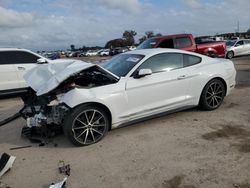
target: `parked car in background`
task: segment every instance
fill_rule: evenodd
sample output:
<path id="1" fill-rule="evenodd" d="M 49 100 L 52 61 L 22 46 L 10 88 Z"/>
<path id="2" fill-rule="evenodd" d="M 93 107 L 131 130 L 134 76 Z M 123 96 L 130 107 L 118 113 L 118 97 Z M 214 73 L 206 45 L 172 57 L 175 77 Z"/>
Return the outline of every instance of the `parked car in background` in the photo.
<path id="1" fill-rule="evenodd" d="M 136 50 L 136 47 L 134 46 L 129 46 L 127 47 L 130 51 L 135 50 Z"/>
<path id="2" fill-rule="evenodd" d="M 29 50 L 14 48 L 0 48 L 0 96 L 5 96 L 11 94 L 19 94 L 23 93 L 27 91 L 27 84 L 24 79 L 23 76 L 25 74 L 31 69 L 35 67 L 40 64 L 45 64 L 49 63 L 49 64 L 65 62 L 71 62 L 75 60 L 64 59 L 52 60 L 51 60 Z M 36 81 L 40 83 L 40 80 Z"/>
<path id="3" fill-rule="evenodd" d="M 220 57 L 224 58 L 225 56 L 226 45 L 225 42 L 221 41 L 207 42 L 202 42 L 198 44 L 196 43 L 195 39 L 192 34 L 180 34 L 176 35 L 173 35 L 163 36 L 151 38 L 145 41 L 136 48 L 139 49 L 160 48 L 172 48 L 199 53 L 205 55 L 213 57 Z"/>
<path id="4" fill-rule="evenodd" d="M 81 53 L 80 51 L 74 51 L 76 52 L 71 52 L 69 55 L 69 57 L 79 57 Z"/>
<path id="5" fill-rule="evenodd" d="M 83 57 L 86 56 L 86 51 L 81 53 L 80 52 L 79 57 Z"/>
<path id="6" fill-rule="evenodd" d="M 227 49 L 226 56 L 229 60 L 230 59 L 236 56 L 246 55 L 250 55 L 250 39 L 240 39 L 238 40 L 230 40 L 226 42 Z"/>
<path id="7" fill-rule="evenodd" d="M 27 86 L 25 80 L 23 79 L 23 75 L 29 70 L 36 66 L 37 64 L 41 64 L 49 62 L 50 60 L 38 54 L 31 51 L 25 49 L 11 48 L 0 48 L 0 95 L 15 94 L 25 92 Z"/>
<path id="8" fill-rule="evenodd" d="M 97 54 L 100 56 L 109 56 L 110 50 L 111 49 L 104 49 Z"/>
<path id="9" fill-rule="evenodd" d="M 46 126 L 51 124 L 63 129 L 65 134 L 72 143 L 78 146 L 84 146 L 96 143 L 102 139 L 110 129 L 116 128 L 125 124 L 151 117 L 167 112 L 181 110 L 193 107 L 198 105 L 206 110 L 215 110 L 223 103 L 223 99 L 231 92 L 235 85 L 236 70 L 232 61 L 225 59 L 212 58 L 195 53 L 180 50 L 170 49 L 150 49 L 148 50 L 136 50 L 115 56 L 107 63 L 102 67 L 90 63 L 80 62 L 63 63 L 59 66 L 49 66 L 37 67 L 25 75 L 25 79 L 31 88 L 29 94 L 24 99 L 25 107 L 22 111 L 22 116 L 29 122 L 29 126 Z M 49 74 L 52 70 L 55 74 Z M 38 96 L 40 100 L 36 100 Z"/>
<path id="10" fill-rule="evenodd" d="M 126 47 L 119 47 L 111 49 L 109 55 L 112 56 L 122 53 L 129 51 L 130 50 Z"/>
<path id="11" fill-rule="evenodd" d="M 95 56 L 99 53 L 98 52 L 93 50 L 90 50 L 86 52 L 85 55 L 86 56 Z"/>
<path id="12" fill-rule="evenodd" d="M 52 60 L 59 59 L 60 57 L 60 53 L 56 52 L 49 52 L 51 53 L 47 53 L 45 57 Z"/>

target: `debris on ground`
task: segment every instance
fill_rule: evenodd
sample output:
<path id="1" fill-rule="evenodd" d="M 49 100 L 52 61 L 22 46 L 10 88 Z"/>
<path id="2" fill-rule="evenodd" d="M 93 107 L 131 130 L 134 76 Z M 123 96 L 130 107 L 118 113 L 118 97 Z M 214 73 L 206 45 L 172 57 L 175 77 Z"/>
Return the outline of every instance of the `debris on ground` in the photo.
<path id="1" fill-rule="evenodd" d="M 29 145 L 26 145 L 28 146 L 22 146 L 18 147 L 10 148 L 10 150 L 16 150 L 28 148 L 33 146 Z"/>
<path id="2" fill-rule="evenodd" d="M 59 161 L 59 172 L 60 174 L 64 174 L 70 176 L 70 169 L 71 171 L 70 166 L 69 164 L 65 165 L 64 161 Z"/>
<path id="3" fill-rule="evenodd" d="M 53 183 L 48 187 L 51 188 L 61 188 L 65 187 L 67 179 L 67 178 L 66 176 L 63 180 L 63 181 L 57 183 Z"/>
<path id="4" fill-rule="evenodd" d="M 0 177 L 4 175 L 5 173 L 11 169 L 14 162 L 16 158 L 15 156 L 11 156 L 6 153 L 2 154 L 0 161 Z"/>
<path id="5" fill-rule="evenodd" d="M 38 144 L 40 147 L 45 146 L 45 145 L 51 143 L 49 142 L 53 142 L 52 138 L 54 138 L 56 136 L 61 134 L 62 132 L 61 126 L 60 129 L 57 127 L 50 126 L 34 127 L 30 127 L 26 126 L 22 128 L 22 134 L 21 132 L 22 137 L 26 137 L 27 138 L 33 143 L 38 143 Z M 55 148 L 57 146 L 56 144 Z"/>

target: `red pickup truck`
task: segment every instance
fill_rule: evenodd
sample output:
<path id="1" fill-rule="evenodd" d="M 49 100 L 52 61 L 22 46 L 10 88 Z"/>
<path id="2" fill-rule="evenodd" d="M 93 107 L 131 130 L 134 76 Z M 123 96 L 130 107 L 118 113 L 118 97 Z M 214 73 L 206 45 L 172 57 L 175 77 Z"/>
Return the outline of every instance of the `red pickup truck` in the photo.
<path id="1" fill-rule="evenodd" d="M 217 41 L 206 42 L 202 42 L 196 43 L 196 42 L 192 34 L 180 34 L 176 35 L 173 35 L 163 36 L 151 38 L 145 41 L 136 48 L 138 49 L 159 48 L 174 48 L 189 51 L 198 53 L 206 55 L 213 57 L 220 57 L 224 58 L 225 56 L 226 45 L 225 42 Z"/>

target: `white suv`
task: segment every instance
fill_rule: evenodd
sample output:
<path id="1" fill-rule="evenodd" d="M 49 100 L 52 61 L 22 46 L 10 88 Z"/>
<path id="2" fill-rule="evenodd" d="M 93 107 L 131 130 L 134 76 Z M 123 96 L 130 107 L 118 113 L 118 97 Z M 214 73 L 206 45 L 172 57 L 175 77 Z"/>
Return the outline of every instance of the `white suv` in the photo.
<path id="1" fill-rule="evenodd" d="M 26 91 L 26 87 L 27 87 L 25 80 L 23 79 L 23 75 L 29 70 L 37 65 L 38 64 L 47 63 L 51 60 L 49 60 L 45 58 L 40 55 L 25 49 L 11 48 L 0 48 L 0 96 L 10 94 L 22 93 Z"/>

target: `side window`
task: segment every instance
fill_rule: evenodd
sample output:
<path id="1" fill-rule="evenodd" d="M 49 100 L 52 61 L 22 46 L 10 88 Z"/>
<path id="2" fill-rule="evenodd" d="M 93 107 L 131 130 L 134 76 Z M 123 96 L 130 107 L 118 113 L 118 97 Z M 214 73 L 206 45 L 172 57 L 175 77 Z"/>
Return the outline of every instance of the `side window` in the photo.
<path id="1" fill-rule="evenodd" d="M 175 39 L 175 43 L 177 50 L 179 48 L 183 48 L 192 46 L 192 43 L 190 38 L 188 37 L 180 37 L 182 38 L 177 38 Z"/>
<path id="2" fill-rule="evenodd" d="M 168 39 L 164 40 L 160 43 L 158 47 L 161 48 L 174 48 L 174 44 L 173 39 Z"/>
<path id="3" fill-rule="evenodd" d="M 16 57 L 14 52 L 12 51 L 4 51 L 0 52 L 0 64 L 15 64 L 16 62 Z"/>
<path id="4" fill-rule="evenodd" d="M 151 69 L 153 73 L 155 73 L 165 71 L 170 71 L 174 69 L 183 68 L 183 55 L 179 53 L 163 53 L 154 56 L 145 61 L 139 68 L 140 69 Z"/>
<path id="5" fill-rule="evenodd" d="M 250 44 L 250 40 L 244 40 L 245 45 L 246 44 Z"/>
<path id="6" fill-rule="evenodd" d="M 20 51 L 4 51 L 6 52 L 1 52 L 0 62 L 4 62 L 4 64 L 30 64 L 37 63 L 37 61 L 39 58 L 39 57 L 32 54 L 28 52 Z"/>
<path id="7" fill-rule="evenodd" d="M 186 67 L 198 64 L 200 63 L 202 59 L 199 57 L 191 55 L 184 54 L 184 67 Z"/>
<path id="8" fill-rule="evenodd" d="M 6 61 L 5 52 L 0 52 L 0 65 L 7 64 L 9 63 Z"/>
<path id="9" fill-rule="evenodd" d="M 244 44 L 245 43 L 241 40 L 242 41 L 238 41 L 235 46 L 240 46 Z"/>
<path id="10" fill-rule="evenodd" d="M 16 60 L 17 64 L 32 64 L 30 63 L 34 64 L 38 62 L 36 61 L 40 58 L 28 52 L 18 51 L 16 51 L 15 54 L 17 59 Z"/>

